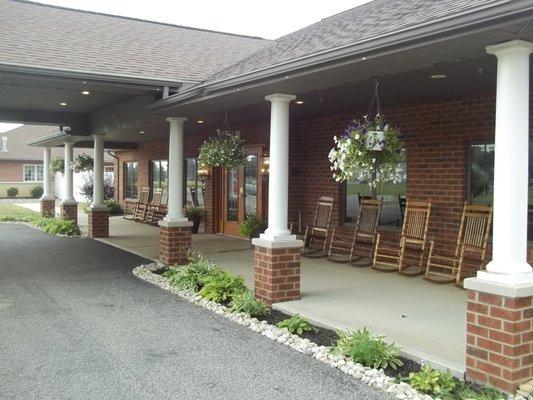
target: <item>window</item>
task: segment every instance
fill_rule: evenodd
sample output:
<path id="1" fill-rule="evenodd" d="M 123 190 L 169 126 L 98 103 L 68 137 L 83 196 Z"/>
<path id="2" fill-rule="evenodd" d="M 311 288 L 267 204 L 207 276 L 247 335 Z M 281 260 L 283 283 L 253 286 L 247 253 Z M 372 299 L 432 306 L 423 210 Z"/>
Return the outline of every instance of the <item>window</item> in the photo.
<path id="1" fill-rule="evenodd" d="M 0 143 L 0 151 L 2 152 L 6 152 L 8 151 L 7 144 L 7 137 L 2 137 Z"/>
<path id="2" fill-rule="evenodd" d="M 402 162 L 403 177 L 402 181 L 397 183 L 389 182 L 384 182 L 377 185 L 376 192 L 377 196 L 383 200 L 382 210 L 381 211 L 379 225 L 401 226 L 403 217 L 399 199 L 405 197 L 406 189 L 405 183 L 406 179 L 405 166 L 405 162 Z M 359 196 L 371 196 L 371 191 L 367 182 L 348 181 L 345 185 L 345 222 L 350 223 L 354 223 L 357 217 L 359 208 Z"/>
<path id="3" fill-rule="evenodd" d="M 205 204 L 204 199 L 204 183 L 202 179 L 198 176 L 198 162 L 197 158 L 186 158 L 186 195 L 187 203 L 197 205 L 203 206 Z"/>
<path id="4" fill-rule="evenodd" d="M 138 162 L 125 162 L 124 165 L 124 195 L 123 193 L 124 198 L 137 198 L 138 194 L 137 187 L 138 183 Z"/>
<path id="5" fill-rule="evenodd" d="M 25 164 L 23 168 L 24 168 L 23 172 L 24 176 L 24 182 L 42 182 L 44 179 L 44 172 L 43 165 L 41 164 Z"/>
<path id="6" fill-rule="evenodd" d="M 151 189 L 158 188 L 168 188 L 168 161 L 164 160 L 156 160 L 151 162 Z"/>
<path id="7" fill-rule="evenodd" d="M 106 165 L 108 166 L 104 166 L 104 179 L 112 185 L 113 185 L 114 181 L 114 166 L 110 165 Z"/>

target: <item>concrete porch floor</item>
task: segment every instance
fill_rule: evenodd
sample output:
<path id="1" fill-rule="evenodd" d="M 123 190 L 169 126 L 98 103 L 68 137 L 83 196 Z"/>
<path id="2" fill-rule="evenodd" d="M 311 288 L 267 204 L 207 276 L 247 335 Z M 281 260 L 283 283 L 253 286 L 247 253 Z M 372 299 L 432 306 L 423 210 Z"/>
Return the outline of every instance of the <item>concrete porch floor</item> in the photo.
<path id="1" fill-rule="evenodd" d="M 365 326 L 374 331 L 385 335 L 391 340 L 395 341 L 410 358 L 427 361 L 442 368 L 448 368 L 458 375 L 465 371 L 466 323 L 466 292 L 449 285 L 435 285 L 424 281 L 420 278 L 410 278 L 397 275 L 377 272 L 370 269 L 329 262 L 324 259 L 302 259 L 302 300 L 276 304 L 275 308 L 290 314 L 298 313 L 319 325 L 335 329 L 357 329 Z M 249 286 L 253 286 L 252 249 L 248 241 L 210 234 L 193 235 L 193 248 L 211 258 L 222 268 L 243 276 Z M 151 259 L 158 259 L 159 231 L 157 227 L 125 220 L 121 217 L 111 217 L 110 222 L 110 237 L 101 241 Z M 86 215 L 80 213 L 79 220 L 82 230 L 86 229 Z"/>

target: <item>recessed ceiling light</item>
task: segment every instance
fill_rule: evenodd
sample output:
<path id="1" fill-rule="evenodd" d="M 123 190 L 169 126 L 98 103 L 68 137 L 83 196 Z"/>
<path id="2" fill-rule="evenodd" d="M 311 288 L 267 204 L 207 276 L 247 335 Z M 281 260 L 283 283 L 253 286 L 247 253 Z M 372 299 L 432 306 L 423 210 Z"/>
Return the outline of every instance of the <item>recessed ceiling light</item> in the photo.
<path id="1" fill-rule="evenodd" d="M 197 120 L 198 125 L 199 124 L 203 124 L 204 122 L 204 120 Z"/>
<path id="2" fill-rule="evenodd" d="M 297 100 L 295 103 L 299 105 L 303 105 L 305 102 L 302 100 Z"/>
<path id="3" fill-rule="evenodd" d="M 60 102 L 59 105 L 62 106 L 66 106 L 69 105 L 65 102 Z"/>
<path id="4" fill-rule="evenodd" d="M 437 79 L 435 80 L 441 79 L 445 79 L 447 76 L 444 74 L 435 74 L 430 76 L 431 79 Z"/>
<path id="5" fill-rule="evenodd" d="M 83 81 L 83 84 L 87 84 L 87 81 Z"/>
<path id="6" fill-rule="evenodd" d="M 84 90 L 80 93 L 83 95 L 90 95 L 90 91 L 86 90 Z"/>
<path id="7" fill-rule="evenodd" d="M 139 134 L 143 134 L 146 132 L 144 131 L 139 131 Z"/>

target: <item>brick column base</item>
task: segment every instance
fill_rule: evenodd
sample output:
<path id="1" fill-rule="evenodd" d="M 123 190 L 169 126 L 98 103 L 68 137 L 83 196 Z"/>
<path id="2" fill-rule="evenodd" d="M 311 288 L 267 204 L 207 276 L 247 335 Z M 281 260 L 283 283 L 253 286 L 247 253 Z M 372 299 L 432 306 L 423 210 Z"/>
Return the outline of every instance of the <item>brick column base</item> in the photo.
<path id="1" fill-rule="evenodd" d="M 94 238 L 102 238 L 109 237 L 109 210 L 105 207 L 94 208 L 90 207 L 88 214 L 88 236 Z"/>
<path id="2" fill-rule="evenodd" d="M 185 265 L 188 261 L 188 253 L 191 248 L 191 223 L 187 222 L 180 222 L 176 223 L 163 221 L 160 221 L 160 261 L 168 265 Z"/>
<path id="3" fill-rule="evenodd" d="M 533 317 L 532 296 L 514 298 L 497 295 L 474 290 L 468 290 L 467 315 L 467 341 L 466 374 L 467 380 L 494 386 L 509 393 L 514 393 L 520 384 L 533 378 L 533 332 L 532 321 Z"/>
<path id="4" fill-rule="evenodd" d="M 254 294 L 257 299 L 265 303 L 270 305 L 274 303 L 300 299 L 300 274 L 301 252 L 300 247 L 282 248 L 270 248 L 254 245 Z"/>
<path id="5" fill-rule="evenodd" d="M 41 216 L 44 217 L 55 217 L 55 199 L 53 198 L 41 198 L 40 202 Z"/>
<path id="6" fill-rule="evenodd" d="M 71 220 L 78 224 L 78 206 L 77 202 L 62 202 L 60 206 L 60 212 L 61 218 Z"/>

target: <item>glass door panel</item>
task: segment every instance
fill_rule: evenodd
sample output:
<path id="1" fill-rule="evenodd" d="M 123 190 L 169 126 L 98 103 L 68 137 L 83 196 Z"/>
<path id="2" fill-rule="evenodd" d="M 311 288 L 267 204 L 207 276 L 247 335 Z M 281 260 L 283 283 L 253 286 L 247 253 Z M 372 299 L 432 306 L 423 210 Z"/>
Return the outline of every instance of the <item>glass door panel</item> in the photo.
<path id="1" fill-rule="evenodd" d="M 244 169 L 244 196 L 245 201 L 244 210 L 244 219 L 246 219 L 246 216 L 252 213 L 257 213 L 257 202 L 258 184 L 257 180 L 258 172 L 258 157 L 256 154 L 247 156 L 248 162 Z"/>
<path id="2" fill-rule="evenodd" d="M 226 218 L 227 221 L 238 221 L 239 209 L 239 169 L 235 168 L 235 169 L 228 170 L 227 177 L 227 185 Z"/>

